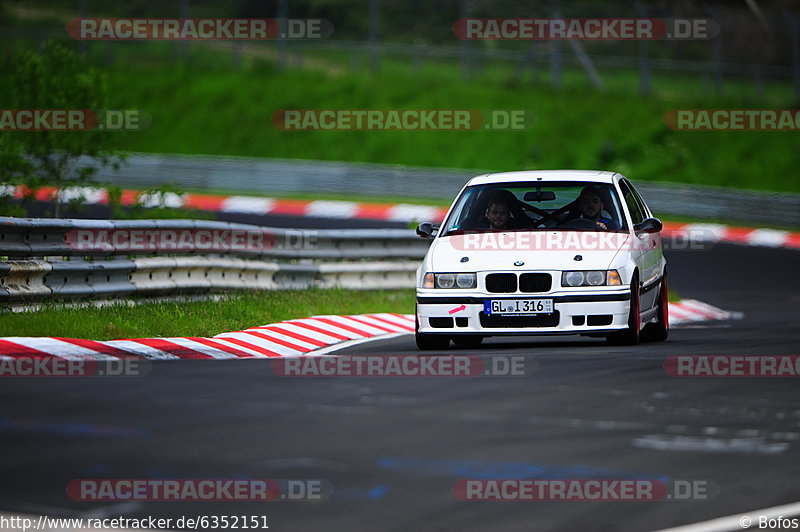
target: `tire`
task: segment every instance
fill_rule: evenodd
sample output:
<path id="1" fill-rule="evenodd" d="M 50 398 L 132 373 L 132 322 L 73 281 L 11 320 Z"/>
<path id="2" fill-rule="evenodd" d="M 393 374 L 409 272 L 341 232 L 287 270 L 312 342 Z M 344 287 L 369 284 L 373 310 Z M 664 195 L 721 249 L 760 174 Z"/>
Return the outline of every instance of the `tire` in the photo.
<path id="1" fill-rule="evenodd" d="M 657 322 L 645 325 L 642 334 L 642 339 L 646 341 L 663 341 L 667 339 L 669 332 L 669 319 L 668 290 L 667 275 L 665 270 L 662 278 L 659 295 L 657 317 Z"/>
<path id="2" fill-rule="evenodd" d="M 606 338 L 608 343 L 612 345 L 638 345 L 640 342 L 640 330 L 641 324 L 638 276 L 634 275 L 631 284 L 631 294 L 629 315 L 627 328 L 621 331 L 609 334 Z"/>
<path id="3" fill-rule="evenodd" d="M 441 350 L 449 348 L 450 337 L 446 335 L 434 334 L 428 334 L 419 332 L 419 327 L 418 318 L 415 318 L 415 339 L 418 349 L 423 350 Z"/>
<path id="4" fill-rule="evenodd" d="M 478 335 L 457 335 L 452 338 L 452 340 L 455 345 L 467 347 L 476 347 L 480 345 L 485 337 Z"/>

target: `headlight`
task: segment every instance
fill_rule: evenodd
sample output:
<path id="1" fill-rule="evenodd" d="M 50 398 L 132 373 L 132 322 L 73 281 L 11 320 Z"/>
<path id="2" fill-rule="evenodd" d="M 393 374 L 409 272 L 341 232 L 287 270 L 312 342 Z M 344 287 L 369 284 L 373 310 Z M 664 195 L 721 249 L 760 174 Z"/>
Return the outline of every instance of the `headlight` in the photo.
<path id="1" fill-rule="evenodd" d="M 452 289 L 469 289 L 477 287 L 476 273 L 427 273 L 424 278 L 423 288 Z"/>
<path id="2" fill-rule="evenodd" d="M 593 270 L 591 271 L 566 271 L 562 273 L 562 286 L 576 287 L 581 286 L 618 286 L 622 285 L 618 270 Z"/>
<path id="3" fill-rule="evenodd" d="M 562 285 L 571 286 L 580 286 L 584 284 L 585 277 L 583 272 L 579 271 L 574 271 L 570 272 L 564 272 L 562 275 Z"/>
<path id="4" fill-rule="evenodd" d="M 459 274 L 456 279 L 456 283 L 458 287 L 463 289 L 474 288 L 476 285 L 476 274 L 472 273 L 468 273 L 464 274 Z"/>
<path id="5" fill-rule="evenodd" d="M 601 271 L 590 271 L 586 273 L 586 281 L 589 285 L 596 286 L 603 285 L 605 282 L 606 276 L 605 272 Z"/>
<path id="6" fill-rule="evenodd" d="M 447 289 L 453 287 L 455 282 L 455 276 L 452 274 L 438 274 L 434 277 L 436 277 L 436 284 L 438 288 L 442 288 Z"/>

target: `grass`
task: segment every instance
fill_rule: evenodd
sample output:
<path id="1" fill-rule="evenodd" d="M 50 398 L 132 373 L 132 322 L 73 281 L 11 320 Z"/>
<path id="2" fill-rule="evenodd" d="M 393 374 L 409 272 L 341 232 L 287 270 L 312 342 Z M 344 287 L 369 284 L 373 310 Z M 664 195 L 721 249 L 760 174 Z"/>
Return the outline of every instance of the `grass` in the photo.
<path id="1" fill-rule="evenodd" d="M 503 171 L 525 169 L 586 168 L 621 171 L 635 181 L 661 181 L 800 193 L 800 180 L 794 178 L 800 146 L 796 132 L 678 132 L 667 129 L 662 118 L 672 108 L 740 108 L 791 107 L 793 97 L 790 83 L 766 83 L 763 97 L 757 97 L 750 80 L 726 81 L 725 96 L 719 97 L 704 88 L 702 76 L 656 74 L 653 96 L 639 97 L 636 72 L 609 69 L 600 71 L 608 86 L 603 93 L 591 88 L 582 71 L 566 69 L 561 90 L 551 88 L 546 77 L 536 82 L 514 80 L 512 63 L 486 64 L 470 81 L 461 80 L 457 61 L 428 60 L 416 73 L 408 60 L 385 58 L 379 74 L 350 70 L 347 54 L 304 53 L 303 67 L 277 70 L 269 46 L 248 48 L 239 67 L 232 65 L 230 49 L 193 43 L 189 60 L 179 62 L 170 43 L 114 43 L 114 63 L 103 64 L 104 43 L 90 43 L 90 57 L 108 76 L 109 108 L 143 108 L 154 120 L 147 130 L 115 134 L 119 147 L 129 151 L 312 159 Z M 529 129 L 512 131 L 281 131 L 272 126 L 271 117 L 276 110 L 301 108 L 366 109 L 522 109 L 531 111 L 535 121 Z M 0 96 L 7 92 L 6 73 L 0 72 Z"/>
<path id="2" fill-rule="evenodd" d="M 295 318 L 324 314 L 356 314 L 385 312 L 414 313 L 414 290 L 358 291 L 338 289 L 322 290 L 283 291 L 253 292 L 232 295 L 220 301 L 169 302 L 145 303 L 136 306 L 116 305 L 99 308 L 79 308 L 54 304 L 33 312 L 9 313 L 0 314 L 0 336 L 49 336 L 108 340 L 122 338 L 153 337 L 213 336 L 218 334 Z"/>
<path id="3" fill-rule="evenodd" d="M 231 72 L 177 67 L 131 78 L 136 64 L 110 72 L 111 107 L 139 106 L 150 113 L 154 121 L 148 130 L 127 135 L 120 146 L 133 151 L 316 159 L 442 167 L 478 168 L 502 171 L 523 169 L 590 168 L 620 171 L 635 180 L 676 182 L 800 193 L 800 180 L 785 178 L 793 173 L 797 163 L 798 140 L 791 132 L 678 132 L 667 129 L 661 119 L 670 108 L 740 107 L 745 105 L 734 99 L 702 102 L 690 95 L 670 102 L 574 89 L 555 91 L 545 87 L 459 83 L 445 77 L 411 81 L 404 77 L 332 76 L 320 72 L 255 70 Z M 295 108 L 371 108 L 530 109 L 536 120 L 532 128 L 518 131 L 374 131 L 278 131 L 269 120 L 274 111 Z M 179 101 L 171 96 L 181 92 Z"/>
<path id="4" fill-rule="evenodd" d="M 124 147 L 135 151 L 216 154 L 371 162 L 420 166 L 490 169 L 494 171 L 559 168 L 589 168 L 617 170 L 636 180 L 680 182 L 800 193 L 800 180 L 786 178 L 796 169 L 798 141 L 792 132 L 678 132 L 667 129 L 661 118 L 673 108 L 732 107 L 753 106 L 752 102 L 736 93 L 723 100 L 680 93 L 670 100 L 640 98 L 609 89 L 606 93 L 572 87 L 556 91 L 542 85 L 513 84 L 505 81 L 461 83 L 455 72 L 429 73 L 418 78 L 390 70 L 376 78 L 363 74 L 335 75 L 318 71 L 272 71 L 268 63 L 243 69 L 176 67 L 155 71 L 150 75 L 130 76 L 138 68 L 136 62 L 110 70 L 111 107 L 140 106 L 154 116 L 150 129 L 126 136 Z M 527 109 L 536 119 L 531 129 L 516 131 L 405 131 L 278 131 L 269 120 L 274 111 L 295 108 Z M 172 95 L 182 93 L 178 101 Z"/>

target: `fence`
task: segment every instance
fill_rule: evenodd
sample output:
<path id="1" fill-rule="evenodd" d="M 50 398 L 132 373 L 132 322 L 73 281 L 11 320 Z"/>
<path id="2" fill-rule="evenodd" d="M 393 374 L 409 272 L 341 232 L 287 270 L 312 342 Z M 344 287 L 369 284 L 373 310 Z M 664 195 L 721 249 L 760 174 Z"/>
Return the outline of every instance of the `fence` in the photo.
<path id="1" fill-rule="evenodd" d="M 170 61 L 194 61 L 191 50 L 228 49 L 231 65 L 240 66 L 246 56 L 275 63 L 277 68 L 299 68 L 314 64 L 325 67 L 330 66 L 330 52 L 341 55 L 338 68 L 365 69 L 377 73 L 387 59 L 397 58 L 410 64 L 416 75 L 427 61 L 444 61 L 458 64 L 463 78 L 470 78 L 501 64 L 508 67 L 512 79 L 519 82 L 529 72 L 535 82 L 543 81 L 556 88 L 564 84 L 565 70 L 570 67 L 584 72 L 590 83 L 598 90 L 605 88 L 609 69 L 623 69 L 638 74 L 638 91 L 646 95 L 658 86 L 653 73 L 682 74 L 701 78 L 704 91 L 722 94 L 728 78 L 751 80 L 759 98 L 763 96 L 765 80 L 793 81 L 796 100 L 800 100 L 800 23 L 796 14 L 778 5 L 758 7 L 754 4 L 730 5 L 722 2 L 660 6 L 656 3 L 560 2 L 556 0 L 513 7 L 505 2 L 462 0 L 450 3 L 419 3 L 408 7 L 423 11 L 418 18 L 428 19 L 425 25 L 409 25 L 408 8 L 399 13 L 396 6 L 375 0 L 338 7 L 331 21 L 335 29 L 333 39 L 309 40 L 278 40 L 265 43 L 243 42 L 177 42 L 159 59 Z M 682 43 L 674 41 L 603 42 L 581 41 L 482 42 L 458 40 L 451 28 L 456 19 L 469 17 L 602 18 L 700 18 L 713 20 L 721 30 L 715 39 Z M 91 42 L 82 41 L 75 44 L 80 51 L 108 64 L 117 60 L 122 45 L 149 46 L 143 43 Z M 67 38 L 66 32 L 45 26 L 23 27 L 0 27 L 0 33 L 6 39 L 22 38 L 42 41 L 49 38 Z M 305 3 L 280 0 L 277 12 L 258 15 L 284 17 L 318 17 L 313 8 Z M 161 15 L 191 17 L 191 2 L 184 1 L 176 12 L 160 11 Z M 74 16 L 98 16 L 88 10 L 87 2 L 78 0 Z M 215 16 L 231 16 L 224 6 Z M 126 16 L 124 7 L 117 16 Z M 343 24 L 335 15 L 348 20 Z"/>

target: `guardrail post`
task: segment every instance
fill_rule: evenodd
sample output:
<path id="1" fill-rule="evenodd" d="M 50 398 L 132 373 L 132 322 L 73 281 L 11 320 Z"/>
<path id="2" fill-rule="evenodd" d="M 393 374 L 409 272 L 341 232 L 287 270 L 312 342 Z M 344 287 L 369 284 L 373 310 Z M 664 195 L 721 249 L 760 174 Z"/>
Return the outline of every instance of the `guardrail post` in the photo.
<path id="1" fill-rule="evenodd" d="M 19 261 L 13 261 L 6 263 L 7 270 L 0 280 L 0 285 L 11 299 L 23 300 L 46 297 L 52 293 L 50 289 L 45 285 L 44 280 L 45 275 L 51 270 L 51 265 L 45 261 L 37 260 L 23 260 Z"/>

